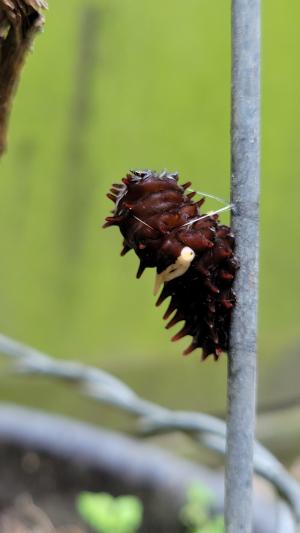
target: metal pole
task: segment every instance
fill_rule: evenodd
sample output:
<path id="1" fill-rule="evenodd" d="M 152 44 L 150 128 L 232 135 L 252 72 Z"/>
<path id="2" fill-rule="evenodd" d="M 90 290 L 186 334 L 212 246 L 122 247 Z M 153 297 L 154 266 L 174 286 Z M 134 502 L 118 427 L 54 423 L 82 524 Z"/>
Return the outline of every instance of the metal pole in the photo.
<path id="1" fill-rule="evenodd" d="M 241 265 L 235 283 L 237 301 L 232 320 L 230 347 L 228 359 L 228 403 L 227 426 L 227 451 L 225 485 L 225 521 L 226 533 L 250 533 L 252 529 L 252 488 L 253 466 L 253 446 L 255 427 L 256 367 L 258 267 L 259 230 L 258 226 L 259 210 L 260 108 L 260 0 L 232 0 L 232 99 L 231 136 L 232 176 L 231 180 L 232 202 L 234 206 L 232 225 L 236 240 L 236 253 Z"/>

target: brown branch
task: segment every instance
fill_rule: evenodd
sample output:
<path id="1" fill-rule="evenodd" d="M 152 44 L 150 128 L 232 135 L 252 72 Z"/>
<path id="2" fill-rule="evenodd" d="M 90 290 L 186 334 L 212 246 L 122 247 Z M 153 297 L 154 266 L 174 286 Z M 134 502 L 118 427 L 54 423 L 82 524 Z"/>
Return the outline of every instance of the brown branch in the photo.
<path id="1" fill-rule="evenodd" d="M 0 0 L 0 157 L 6 149 L 7 130 L 12 100 L 27 53 L 30 49 L 31 45 L 36 34 L 43 27 L 44 19 L 40 10 L 47 7 L 45 0 Z"/>

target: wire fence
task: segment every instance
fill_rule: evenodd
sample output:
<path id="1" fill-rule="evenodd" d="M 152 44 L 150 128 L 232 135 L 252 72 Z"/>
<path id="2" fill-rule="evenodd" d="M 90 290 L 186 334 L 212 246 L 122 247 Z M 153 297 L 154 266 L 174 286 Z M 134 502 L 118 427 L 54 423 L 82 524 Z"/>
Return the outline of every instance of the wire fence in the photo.
<path id="1" fill-rule="evenodd" d="M 226 448 L 226 425 L 224 421 L 215 417 L 197 412 L 175 411 L 163 407 L 140 397 L 133 390 L 120 380 L 112 375 L 100 369 L 77 362 L 56 359 L 31 347 L 18 342 L 4 335 L 0 335 L 0 352 L 14 360 L 13 367 L 14 372 L 30 375 L 45 376 L 68 381 L 78 388 L 79 392 L 95 400 L 118 408 L 137 417 L 136 425 L 138 434 L 145 436 L 178 431 L 186 433 L 199 444 L 224 456 Z M 300 486 L 279 461 L 264 447 L 259 443 L 255 441 L 254 450 L 254 468 L 257 474 L 269 481 L 275 488 L 280 496 L 286 500 L 292 511 L 295 522 L 295 531 L 300 532 Z"/>

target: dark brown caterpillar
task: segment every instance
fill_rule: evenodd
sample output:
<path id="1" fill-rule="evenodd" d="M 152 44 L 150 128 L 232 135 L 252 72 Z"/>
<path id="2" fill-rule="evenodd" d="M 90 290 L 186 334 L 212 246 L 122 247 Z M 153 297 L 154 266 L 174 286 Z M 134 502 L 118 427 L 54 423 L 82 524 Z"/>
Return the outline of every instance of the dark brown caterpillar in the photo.
<path id="1" fill-rule="evenodd" d="M 180 321 L 184 321 L 183 327 L 171 340 L 176 341 L 186 335 L 192 335 L 192 343 L 183 353 L 187 355 L 198 347 L 202 348 L 202 359 L 212 353 L 217 360 L 222 351 L 228 351 L 228 341 L 231 311 L 235 301 L 232 285 L 235 273 L 238 267 L 234 254 L 234 238 L 229 227 L 218 223 L 218 215 L 201 214 L 199 210 L 204 201 L 204 197 L 195 203 L 192 199 L 196 192 L 186 194 L 186 190 L 191 184 L 178 185 L 178 174 L 163 172 L 159 174 L 150 170 L 132 171 L 119 183 L 114 183 L 108 196 L 115 204 L 113 216 L 107 217 L 104 227 L 118 225 L 124 238 L 122 256 L 133 248 L 140 259 L 140 264 L 137 274 L 138 279 L 146 267 L 157 267 L 157 273 L 154 292 L 158 291 L 160 285 L 164 284 L 156 305 L 160 305 L 168 296 L 172 297 L 163 319 L 169 318 L 174 313 L 166 328 L 168 329 Z"/>

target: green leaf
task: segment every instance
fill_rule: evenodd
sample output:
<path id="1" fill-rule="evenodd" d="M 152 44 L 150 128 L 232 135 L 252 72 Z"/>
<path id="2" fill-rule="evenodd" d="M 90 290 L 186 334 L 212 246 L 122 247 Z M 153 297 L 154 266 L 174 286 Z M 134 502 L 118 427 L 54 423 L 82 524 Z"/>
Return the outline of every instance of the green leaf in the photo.
<path id="1" fill-rule="evenodd" d="M 200 503 L 203 507 L 207 507 L 213 503 L 215 499 L 214 493 L 208 488 L 206 486 L 202 485 L 199 483 L 195 483 L 190 486 L 190 487 L 187 492 L 187 500 L 190 502 L 197 502 L 200 506 Z"/>
<path id="2" fill-rule="evenodd" d="M 95 493 L 83 492 L 78 497 L 76 502 L 77 508 L 81 516 L 86 522 L 90 526 L 98 533 L 135 533 L 141 524 L 143 511 L 141 502 L 135 496 L 124 496 L 115 498 L 106 493 Z"/>
<path id="3" fill-rule="evenodd" d="M 215 518 L 206 523 L 204 526 L 196 530 L 195 533 L 224 533 L 224 521 L 223 516 L 219 516 Z"/>
<path id="4" fill-rule="evenodd" d="M 210 517 L 210 508 L 214 501 L 214 495 L 212 491 L 199 483 L 195 483 L 187 490 L 187 500 L 181 511 L 180 515 L 182 523 L 193 531 L 196 530 L 196 532 L 207 523 Z"/>

